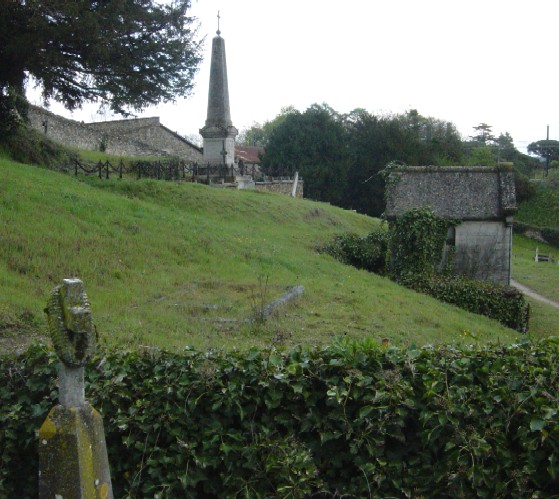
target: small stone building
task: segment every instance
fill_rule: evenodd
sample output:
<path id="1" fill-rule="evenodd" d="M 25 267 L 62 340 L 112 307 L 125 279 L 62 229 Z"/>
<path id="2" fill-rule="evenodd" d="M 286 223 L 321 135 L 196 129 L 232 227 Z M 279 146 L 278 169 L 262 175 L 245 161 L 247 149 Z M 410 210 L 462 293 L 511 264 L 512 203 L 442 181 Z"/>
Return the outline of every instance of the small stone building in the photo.
<path id="1" fill-rule="evenodd" d="M 516 209 L 514 176 L 511 171 L 496 167 L 467 167 L 463 166 L 451 167 L 427 167 L 409 166 L 399 168 L 391 172 L 387 184 L 387 203 L 385 215 L 389 222 L 414 208 L 430 207 L 440 217 L 458 222 L 456 226 L 449 229 L 445 253 L 454 246 L 454 272 L 471 278 L 510 285 L 512 241 L 512 216 Z"/>

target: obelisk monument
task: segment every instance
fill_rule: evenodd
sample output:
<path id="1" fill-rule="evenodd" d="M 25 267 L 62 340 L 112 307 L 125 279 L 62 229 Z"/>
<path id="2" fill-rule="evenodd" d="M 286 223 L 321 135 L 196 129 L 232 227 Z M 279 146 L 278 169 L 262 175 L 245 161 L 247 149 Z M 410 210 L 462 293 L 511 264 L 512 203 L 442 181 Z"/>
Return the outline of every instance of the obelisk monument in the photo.
<path id="1" fill-rule="evenodd" d="M 199 131 L 203 138 L 203 164 L 231 166 L 234 164 L 235 140 L 238 130 L 233 126 L 230 113 L 225 44 L 224 40 L 220 35 L 219 23 L 220 17 L 218 11 L 218 27 L 215 38 L 213 38 L 208 99 L 207 117 L 204 127 Z"/>

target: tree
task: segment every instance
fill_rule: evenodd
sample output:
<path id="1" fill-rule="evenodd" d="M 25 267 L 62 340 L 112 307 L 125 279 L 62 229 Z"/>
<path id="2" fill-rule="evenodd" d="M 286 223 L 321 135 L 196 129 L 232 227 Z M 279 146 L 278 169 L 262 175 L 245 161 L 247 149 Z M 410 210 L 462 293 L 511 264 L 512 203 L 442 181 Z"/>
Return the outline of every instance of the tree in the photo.
<path id="1" fill-rule="evenodd" d="M 495 141 L 495 137 L 492 134 L 492 127 L 485 123 L 481 123 L 477 126 L 473 127 L 477 134 L 469 137 L 473 139 L 472 140 L 481 144 L 485 146 Z"/>
<path id="2" fill-rule="evenodd" d="M 306 197 L 339 205 L 346 187 L 347 165 L 346 143 L 347 139 L 341 118 L 330 106 L 314 104 L 303 113 L 294 110 L 287 113 L 271 131 L 263 160 L 263 170 L 270 175 L 291 175 L 298 171 L 305 181 L 305 193 Z"/>
<path id="3" fill-rule="evenodd" d="M 473 149 L 470 154 L 467 163 L 470 166 L 496 166 L 496 163 L 494 155 L 490 148 L 487 146 L 481 146 Z"/>
<path id="4" fill-rule="evenodd" d="M 417 157 L 423 153 L 422 144 L 418 141 L 413 127 L 403 126 L 401 116 L 378 117 L 367 112 L 361 111 L 353 115 L 347 126 L 349 163 L 348 178 L 348 186 L 345 193 L 342 206 L 373 216 L 379 216 L 383 213 L 385 204 L 384 199 L 385 182 L 380 173 L 390 161 L 395 161 L 410 164 L 421 164 Z"/>
<path id="5" fill-rule="evenodd" d="M 528 152 L 532 153 L 548 161 L 559 160 L 559 141 L 555 140 L 541 140 L 539 141 L 530 143 L 527 148 Z"/>
<path id="6" fill-rule="evenodd" d="M 200 41 L 196 41 L 197 29 L 195 18 L 186 16 L 191 0 L 177 0 L 166 4 L 151 0 L 0 0 L 0 109 L 8 110 L 13 109 L 14 96 L 23 96 L 27 77 L 32 76 L 41 88 L 45 101 L 53 99 L 62 103 L 69 109 L 79 108 L 85 102 L 92 101 L 107 105 L 115 112 L 126 114 L 129 108 L 140 110 L 149 105 L 172 101 L 177 97 L 190 95 L 193 85 L 193 80 L 201 60 Z"/>

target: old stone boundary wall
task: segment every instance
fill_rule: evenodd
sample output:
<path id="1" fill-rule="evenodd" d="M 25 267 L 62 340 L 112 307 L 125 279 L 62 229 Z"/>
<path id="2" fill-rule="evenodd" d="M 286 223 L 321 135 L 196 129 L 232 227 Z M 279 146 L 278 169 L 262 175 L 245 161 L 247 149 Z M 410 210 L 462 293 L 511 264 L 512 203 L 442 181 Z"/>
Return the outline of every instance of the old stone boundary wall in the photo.
<path id="1" fill-rule="evenodd" d="M 110 154 L 126 156 L 176 156 L 185 161 L 202 161 L 202 150 L 176 133 L 161 125 L 158 117 L 121 120 L 93 123 L 84 123 L 62 117 L 38 106 L 30 106 L 28 116 L 31 127 L 45 134 L 53 140 L 69 147 L 92 150 L 104 150 Z"/>
<path id="2" fill-rule="evenodd" d="M 202 149 L 196 146 L 161 124 L 159 117 L 129 119 L 92 123 L 80 122 L 62 117 L 38 106 L 30 105 L 28 115 L 31 127 L 65 146 L 89 150 L 103 150 L 109 154 L 138 157 L 155 156 L 174 156 L 184 161 L 203 163 Z M 293 180 L 273 180 L 264 182 L 255 182 L 252 188 L 262 191 L 291 195 Z M 299 180 L 296 192 L 296 198 L 303 198 L 304 186 L 303 180 Z"/>
<path id="3" fill-rule="evenodd" d="M 292 191 L 293 185 L 293 180 L 272 180 L 274 181 L 262 182 L 255 182 L 255 190 L 278 193 L 283 194 L 290 196 Z M 303 198 L 304 182 L 301 180 L 299 180 L 296 190 L 296 198 Z"/>

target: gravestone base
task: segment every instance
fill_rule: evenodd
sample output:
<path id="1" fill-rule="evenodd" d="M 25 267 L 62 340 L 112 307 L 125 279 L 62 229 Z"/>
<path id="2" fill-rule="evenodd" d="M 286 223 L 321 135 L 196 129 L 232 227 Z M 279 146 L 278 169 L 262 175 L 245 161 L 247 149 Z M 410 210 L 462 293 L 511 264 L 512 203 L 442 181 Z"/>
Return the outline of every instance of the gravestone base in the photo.
<path id="1" fill-rule="evenodd" d="M 39 498 L 81 498 L 112 499 L 113 495 L 102 419 L 100 414 L 90 404 L 86 403 L 78 407 L 67 407 L 59 405 L 51 410 L 39 431 L 39 460 L 40 464 L 39 491 Z"/>

